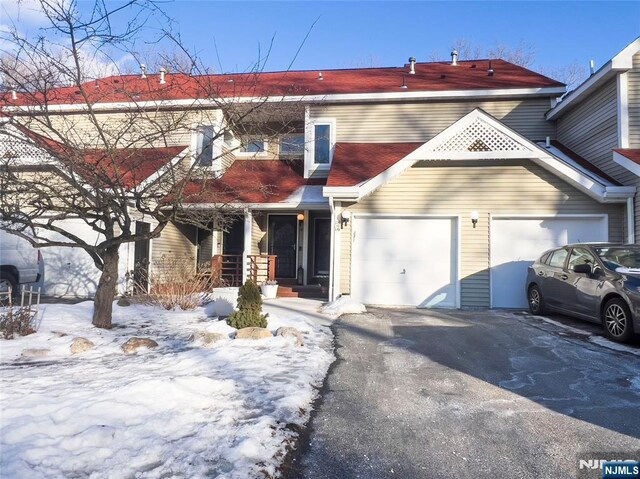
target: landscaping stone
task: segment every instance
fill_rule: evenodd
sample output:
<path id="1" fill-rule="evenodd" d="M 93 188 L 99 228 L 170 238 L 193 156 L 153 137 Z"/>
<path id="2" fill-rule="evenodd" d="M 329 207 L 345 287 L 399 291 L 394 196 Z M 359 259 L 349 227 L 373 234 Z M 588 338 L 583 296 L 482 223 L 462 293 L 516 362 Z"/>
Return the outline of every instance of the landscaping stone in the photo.
<path id="1" fill-rule="evenodd" d="M 123 307 L 127 307 L 131 305 L 131 304 L 130 300 L 124 297 L 122 297 L 118 299 L 117 304 L 118 306 Z"/>
<path id="2" fill-rule="evenodd" d="M 208 347 L 216 343 L 216 342 L 228 339 L 228 336 L 219 333 L 211 332 L 199 331 L 192 334 L 190 338 L 191 342 L 197 342 L 201 343 L 204 347 Z"/>
<path id="3" fill-rule="evenodd" d="M 79 354 L 94 348 L 95 347 L 95 343 L 83 337 L 76 337 L 73 341 L 70 347 L 71 354 Z"/>
<path id="4" fill-rule="evenodd" d="M 246 327 L 238 330 L 235 337 L 237 339 L 250 339 L 254 340 L 273 337 L 271 331 L 265 328 L 251 327 Z"/>
<path id="5" fill-rule="evenodd" d="M 49 354 L 50 350 L 48 349 L 37 349 L 33 348 L 35 349 L 24 349 L 21 354 L 22 357 L 29 358 L 40 358 L 45 357 Z"/>
<path id="6" fill-rule="evenodd" d="M 60 331 L 52 331 L 52 334 L 56 337 L 63 337 L 68 336 L 68 333 L 67 333 Z"/>
<path id="7" fill-rule="evenodd" d="M 297 328 L 293 327 L 279 327 L 276 332 L 276 336 L 281 336 L 286 338 L 289 337 L 295 338 L 295 342 L 297 347 L 303 346 L 304 342 L 303 336 L 301 332 Z"/>
<path id="8" fill-rule="evenodd" d="M 152 349 L 158 347 L 158 343 L 150 338 L 146 338 L 132 337 L 125 342 L 120 348 L 127 354 L 131 354 L 135 353 L 139 349 L 143 348 Z"/>

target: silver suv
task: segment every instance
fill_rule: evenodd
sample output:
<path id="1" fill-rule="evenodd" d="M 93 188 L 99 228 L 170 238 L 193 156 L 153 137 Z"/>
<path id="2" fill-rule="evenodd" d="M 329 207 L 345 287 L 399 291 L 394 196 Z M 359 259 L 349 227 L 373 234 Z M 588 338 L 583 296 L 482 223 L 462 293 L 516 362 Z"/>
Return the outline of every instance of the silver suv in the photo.
<path id="1" fill-rule="evenodd" d="M 40 277 L 40 265 L 42 261 L 42 256 L 39 250 L 35 248 L 27 241 L 0 229 L 0 293 L 6 293 L 10 287 L 14 294 L 18 294 L 18 285 L 25 283 L 30 283 L 39 281 Z"/>

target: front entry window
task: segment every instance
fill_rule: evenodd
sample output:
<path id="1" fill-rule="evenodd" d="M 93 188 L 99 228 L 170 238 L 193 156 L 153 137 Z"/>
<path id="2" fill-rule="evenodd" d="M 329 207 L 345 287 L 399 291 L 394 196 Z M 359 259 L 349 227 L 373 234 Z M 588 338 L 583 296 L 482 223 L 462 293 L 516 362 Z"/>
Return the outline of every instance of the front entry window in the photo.
<path id="1" fill-rule="evenodd" d="M 314 276 L 325 276 L 329 274 L 330 258 L 330 218 L 315 218 L 314 237 Z"/>

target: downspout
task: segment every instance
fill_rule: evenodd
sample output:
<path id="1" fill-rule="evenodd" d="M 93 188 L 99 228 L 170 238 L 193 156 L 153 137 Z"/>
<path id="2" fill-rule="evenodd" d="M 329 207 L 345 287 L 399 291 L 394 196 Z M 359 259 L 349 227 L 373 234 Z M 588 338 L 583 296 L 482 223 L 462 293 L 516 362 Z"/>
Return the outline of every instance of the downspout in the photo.
<path id="1" fill-rule="evenodd" d="M 632 197 L 627 198 L 627 244 L 635 244 L 635 221 L 634 200 L 635 199 Z"/>
<path id="2" fill-rule="evenodd" d="M 247 281 L 248 277 L 248 257 L 251 253 L 252 229 L 252 212 L 248 209 L 244 209 L 244 245 L 242 259 L 242 280 L 243 284 Z"/>
<path id="3" fill-rule="evenodd" d="M 329 276 L 330 274 L 329 283 L 329 301 L 335 301 L 334 288 L 334 267 L 335 269 L 334 260 L 335 234 L 335 221 L 334 208 L 333 197 L 329 197 L 329 202 L 331 218 L 330 231 L 331 229 L 330 242 L 330 267 Z"/>

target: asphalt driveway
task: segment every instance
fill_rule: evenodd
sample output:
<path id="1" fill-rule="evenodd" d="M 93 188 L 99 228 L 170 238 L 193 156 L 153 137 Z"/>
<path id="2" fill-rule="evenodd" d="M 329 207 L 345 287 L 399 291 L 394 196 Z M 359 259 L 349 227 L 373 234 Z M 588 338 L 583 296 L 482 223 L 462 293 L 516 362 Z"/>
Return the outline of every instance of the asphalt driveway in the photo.
<path id="1" fill-rule="evenodd" d="M 640 459 L 640 347 L 619 347 L 578 330 L 560 326 L 520 313 L 493 311 L 488 312 L 372 309 L 367 314 L 346 316 L 335 324 L 338 360 L 328 376 L 322 397 L 308 433 L 286 477 L 315 478 L 485 478 L 600 477 L 600 471 L 579 466 L 579 460 L 612 459 Z"/>

